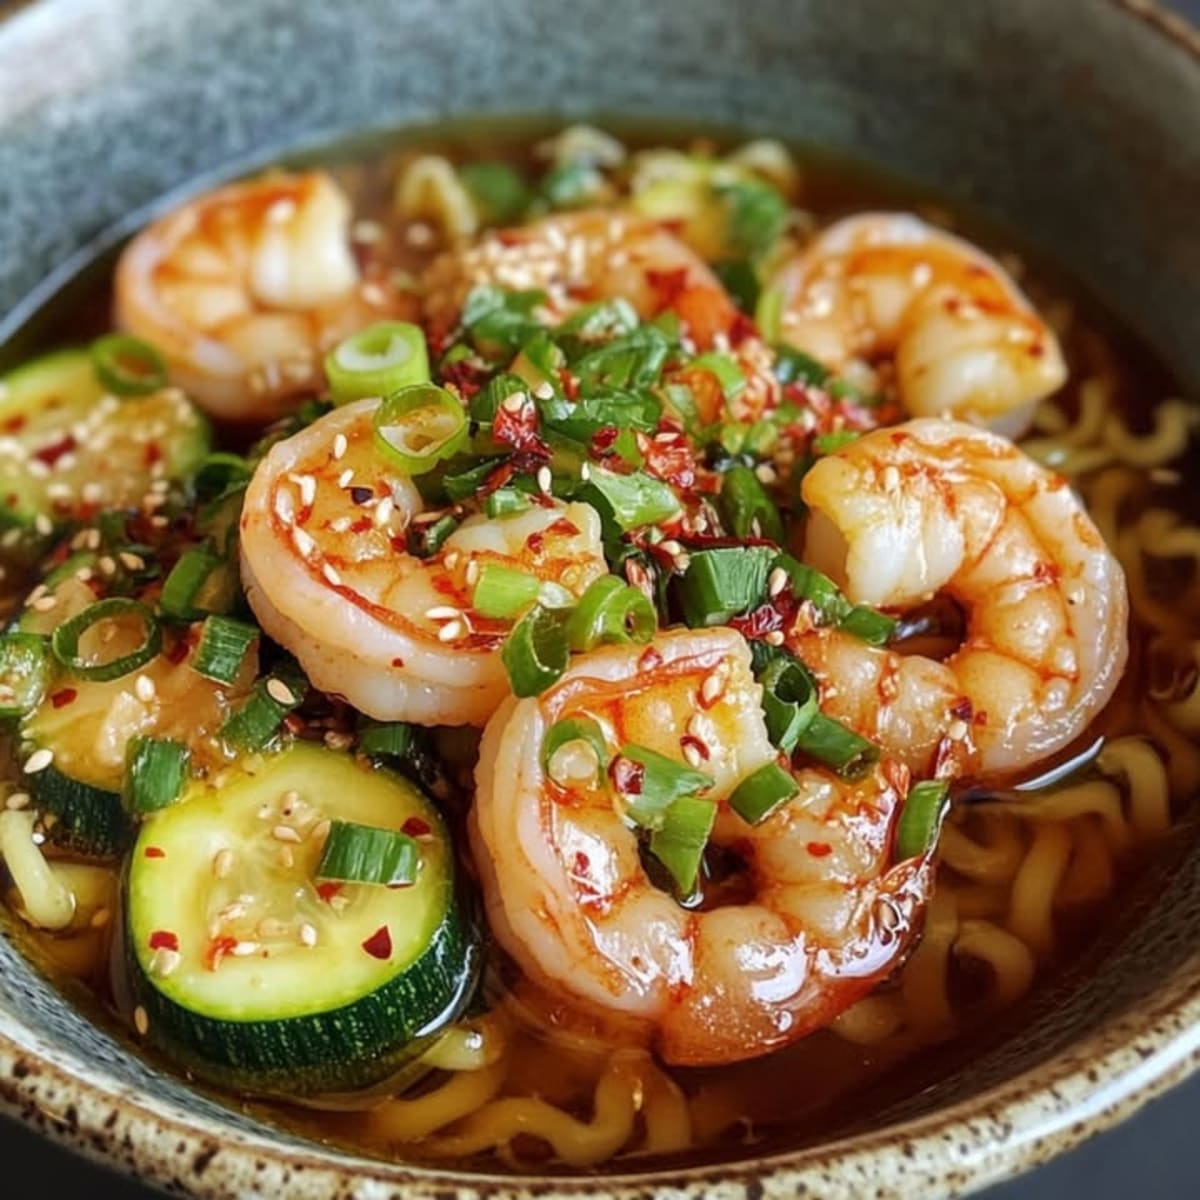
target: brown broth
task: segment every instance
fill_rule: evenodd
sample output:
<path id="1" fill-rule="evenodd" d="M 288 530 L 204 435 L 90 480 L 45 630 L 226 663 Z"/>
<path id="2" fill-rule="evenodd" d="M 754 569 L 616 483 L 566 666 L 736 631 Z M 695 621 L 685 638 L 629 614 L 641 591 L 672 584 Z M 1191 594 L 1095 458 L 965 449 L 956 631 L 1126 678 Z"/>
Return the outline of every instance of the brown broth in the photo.
<path id="1" fill-rule="evenodd" d="M 1128 863 L 1108 902 L 1084 907 L 1057 928 L 1059 947 L 1051 968 L 1041 970 L 1032 994 L 998 1020 L 989 1018 L 985 1027 L 966 1010 L 963 1033 L 948 1042 L 904 1054 L 888 1046 L 862 1047 L 821 1031 L 764 1059 L 717 1069 L 671 1071 L 672 1076 L 689 1095 L 722 1095 L 743 1117 L 716 1141 L 685 1156 L 690 1160 L 710 1160 L 815 1142 L 861 1128 L 950 1075 L 969 1071 L 976 1058 L 1018 1033 L 1029 1017 L 1097 968 L 1159 891 L 1192 832 L 1190 812 L 1161 852 Z M 485 156 L 528 168 L 532 141 L 555 128 L 549 121 L 459 124 L 396 135 L 374 135 L 289 160 L 332 164 L 335 175 L 356 196 L 356 213 L 367 218 L 387 208 L 397 156 L 433 149 L 459 161 Z M 1040 309 L 1069 300 L 1077 315 L 1063 346 L 1072 372 L 1065 407 L 1073 407 L 1079 380 L 1098 370 L 1112 370 L 1117 381 L 1118 406 L 1133 429 L 1146 428 L 1153 405 L 1174 390 L 1166 369 L 1092 300 L 1079 294 L 1052 267 L 1031 263 L 1019 281 Z M 909 207 L 939 222 L 946 221 L 996 254 L 1013 245 L 993 227 L 944 206 L 942 198 L 816 153 L 798 152 L 804 179 L 800 203 L 823 221 L 854 211 L 882 206 Z M 19 921 L 4 919 L 38 967 L 54 977 L 99 1021 L 122 1034 L 128 1027 L 123 983 L 108 965 L 123 959 L 108 942 L 120 923 L 118 915 L 94 936 L 94 966 L 79 979 L 56 939 L 28 931 Z M 98 261 L 0 353 L 0 362 L 10 365 L 16 350 L 43 349 L 92 337 L 109 328 L 110 298 L 107 282 L 114 255 L 110 253 Z M 246 1106 L 258 1116 L 296 1129 L 316 1139 L 377 1153 L 381 1148 L 364 1141 L 352 1115 L 266 1104 L 256 1100 Z M 681 128 L 607 123 L 631 145 L 726 145 L 737 140 L 725 131 L 712 138 Z M 1144 655 L 1136 651 L 1123 690 L 1145 688 Z M 401 250 L 394 264 L 402 269 L 419 269 L 425 256 Z M 1200 502 L 1190 489 L 1186 496 L 1194 514 L 1200 512 Z M 562 1101 L 578 1109 L 578 1098 L 567 1088 Z M 969 996 L 972 983 L 964 978 L 960 989 Z M 473 1165 L 495 1167 L 494 1158 Z"/>

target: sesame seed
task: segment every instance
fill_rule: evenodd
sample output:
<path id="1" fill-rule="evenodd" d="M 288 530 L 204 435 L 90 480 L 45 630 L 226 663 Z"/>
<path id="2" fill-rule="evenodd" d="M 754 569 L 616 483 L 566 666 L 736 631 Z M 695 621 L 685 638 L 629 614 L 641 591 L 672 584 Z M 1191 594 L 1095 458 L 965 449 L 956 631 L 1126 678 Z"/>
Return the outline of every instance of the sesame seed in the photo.
<path id="1" fill-rule="evenodd" d="M 339 432 L 334 439 L 332 447 L 332 456 L 335 461 L 339 460 L 346 454 L 348 447 L 348 442 L 345 434 Z"/>
<path id="2" fill-rule="evenodd" d="M 552 481 L 552 475 L 549 467 L 544 465 L 538 469 L 536 477 L 537 485 L 540 491 L 544 494 L 549 494 L 551 489 Z"/>
<path id="3" fill-rule="evenodd" d="M 448 642 L 459 639 L 465 632 L 465 626 L 461 620 L 456 620 L 447 622 L 438 631 L 437 636 L 439 641 Z"/>
<path id="4" fill-rule="evenodd" d="M 154 952 L 151 967 L 152 972 L 162 977 L 169 976 L 178 968 L 182 961 L 182 956 L 179 952 L 164 947 Z"/>
<path id="5" fill-rule="evenodd" d="M 258 952 L 260 948 L 258 942 L 248 941 L 239 941 L 233 948 L 231 952 L 234 956 L 241 957 L 248 957 Z"/>
<path id="6" fill-rule="evenodd" d="M 121 563 L 127 570 L 134 571 L 139 571 L 144 569 L 146 565 L 144 559 L 140 556 L 131 552 L 123 551 L 118 556 Z"/>
<path id="7" fill-rule="evenodd" d="M 25 762 L 23 769 L 25 774 L 35 774 L 50 766 L 54 758 L 54 751 L 44 747 L 34 751 Z"/>
<path id="8" fill-rule="evenodd" d="M 376 527 L 382 527 L 388 524 L 394 511 L 394 499 L 389 495 L 382 498 L 379 502 L 373 515 L 373 522 Z"/>
<path id="9" fill-rule="evenodd" d="M 521 391 L 517 391 L 506 396 L 501 403 L 501 408 L 506 412 L 513 415 L 519 414 L 525 406 L 527 397 L 525 392 Z"/>
<path id="10" fill-rule="evenodd" d="M 768 576 L 768 593 L 771 598 L 777 597 L 785 588 L 789 580 L 789 575 L 782 567 L 775 567 Z"/>
<path id="11" fill-rule="evenodd" d="M 480 567 L 478 561 L 472 559 L 467 564 L 464 574 L 465 580 L 468 586 L 474 586 L 478 581 L 480 573 Z"/>
<path id="12" fill-rule="evenodd" d="M 677 540 L 671 539 L 665 539 L 659 544 L 659 548 L 668 555 L 674 558 L 680 556 L 683 552 L 683 547 Z"/>
<path id="13" fill-rule="evenodd" d="M 322 573 L 325 578 L 331 585 L 336 586 L 340 585 L 341 581 L 340 573 L 329 563 L 325 563 L 322 568 Z"/>
<path id="14" fill-rule="evenodd" d="M 350 485 L 354 477 L 354 472 L 352 468 L 347 468 L 339 474 L 338 483 L 339 488 L 345 489 Z"/>
<path id="15" fill-rule="evenodd" d="M 292 541 L 297 551 L 302 557 L 307 558 L 312 554 L 315 549 L 315 542 L 313 538 L 303 530 L 299 528 L 292 528 Z"/>
<path id="16" fill-rule="evenodd" d="M 272 203 L 266 211 L 265 216 L 268 222 L 276 224 L 286 222 L 294 216 L 297 210 L 297 205 L 295 200 L 289 197 L 284 197 Z"/>
<path id="17" fill-rule="evenodd" d="M 7 797 L 5 801 L 5 808 L 10 811 L 15 811 L 27 808 L 31 801 L 30 794 L 24 792 L 14 792 Z"/>
<path id="18" fill-rule="evenodd" d="M 948 735 L 950 739 L 957 741 L 962 741 L 967 737 L 968 727 L 962 719 L 957 718 L 950 723 L 948 730 Z"/>
<path id="19" fill-rule="evenodd" d="M 38 598 L 31 606 L 35 611 L 42 612 L 47 612 L 53 610 L 57 605 L 58 601 L 56 595 L 46 595 Z"/>
<path id="20" fill-rule="evenodd" d="M 462 614 L 460 610 L 456 607 L 443 605 L 429 608 L 425 613 L 425 617 L 430 620 L 439 621 L 457 620 L 461 618 Z"/>
<path id="21" fill-rule="evenodd" d="M 112 913 L 110 909 L 106 907 L 101 907 L 94 912 L 89 923 L 92 928 L 101 929 L 107 926 L 111 922 Z"/>
<path id="22" fill-rule="evenodd" d="M 297 702 L 297 698 L 292 690 L 280 679 L 273 677 L 266 682 L 266 690 L 269 696 L 280 704 L 287 706 L 294 706 Z"/>
<path id="23" fill-rule="evenodd" d="M 536 398 L 543 400 L 550 400 L 554 395 L 554 388 L 548 381 L 543 380 L 533 389 L 533 393 Z"/>
<path id="24" fill-rule="evenodd" d="M 135 1029 L 139 1036 L 145 1036 L 149 1028 L 149 1019 L 145 1008 L 139 1005 L 134 1009 L 133 1020 Z"/>
<path id="25" fill-rule="evenodd" d="M 312 924 L 304 923 L 299 928 L 298 935 L 300 943 L 307 947 L 312 947 L 317 944 L 318 936 L 317 930 Z"/>
<path id="26" fill-rule="evenodd" d="M 53 531 L 53 524 L 49 517 L 44 514 L 38 514 L 34 523 L 36 532 L 43 536 L 47 536 Z"/>
<path id="27" fill-rule="evenodd" d="M 591 471 L 590 465 L 586 460 L 580 464 L 580 478 L 585 482 L 590 479 Z"/>
<path id="28" fill-rule="evenodd" d="M 700 690 L 700 697 L 703 704 L 708 707 L 715 703 L 723 693 L 725 684 L 724 673 L 715 670 L 705 677 Z"/>
<path id="29" fill-rule="evenodd" d="M 313 476 L 305 474 L 299 477 L 296 481 L 299 487 L 302 506 L 311 508 L 315 500 L 317 484 Z"/>
<path id="30" fill-rule="evenodd" d="M 26 598 L 26 606 L 32 606 L 35 604 L 48 593 L 48 588 L 44 583 L 40 583 L 31 591 Z"/>
<path id="31" fill-rule="evenodd" d="M 219 879 L 227 878 L 231 873 L 234 863 L 234 852 L 228 848 L 222 848 L 213 858 L 212 868 L 214 876 Z"/>
<path id="32" fill-rule="evenodd" d="M 81 493 L 81 497 L 85 503 L 98 503 L 101 498 L 103 490 L 101 485 L 97 482 L 93 481 L 89 481 L 82 486 Z"/>
<path id="33" fill-rule="evenodd" d="M 777 478 L 776 470 L 769 464 L 761 463 L 755 469 L 755 474 L 757 479 L 762 483 L 768 485 L 775 483 Z"/>
<path id="34" fill-rule="evenodd" d="M 432 242 L 434 235 L 433 229 L 424 222 L 417 221 L 409 224 L 405 232 L 405 238 L 409 245 L 418 248 L 427 246 Z"/>
<path id="35" fill-rule="evenodd" d="M 785 637 L 782 631 L 777 629 L 770 631 L 765 635 L 764 639 L 768 645 L 775 646 L 780 646 L 784 643 Z"/>
<path id="36" fill-rule="evenodd" d="M 135 681 L 134 687 L 136 698 L 144 703 L 151 703 L 156 698 L 156 687 L 154 681 L 148 676 L 140 673 Z"/>
<path id="37" fill-rule="evenodd" d="M 347 749 L 352 745 L 354 740 L 353 735 L 331 730 L 324 735 L 324 743 L 329 748 L 337 750 L 343 750 Z"/>
<path id="38" fill-rule="evenodd" d="M 691 741 L 687 741 L 682 744 L 682 752 L 685 759 L 689 765 L 695 768 L 701 766 L 704 760 L 697 747 Z"/>
<path id="39" fill-rule="evenodd" d="M 881 481 L 884 490 L 891 492 L 897 490 L 900 484 L 900 474 L 898 469 L 893 465 L 889 465 L 882 470 Z"/>
<path id="40" fill-rule="evenodd" d="M 98 561 L 97 565 L 102 574 L 106 576 L 111 576 L 115 574 L 117 567 L 115 560 L 110 555 L 104 555 Z"/>
<path id="41" fill-rule="evenodd" d="M 101 535 L 99 529 L 94 528 L 85 531 L 84 541 L 84 545 L 87 549 L 96 550 L 100 548 L 101 540 Z"/>

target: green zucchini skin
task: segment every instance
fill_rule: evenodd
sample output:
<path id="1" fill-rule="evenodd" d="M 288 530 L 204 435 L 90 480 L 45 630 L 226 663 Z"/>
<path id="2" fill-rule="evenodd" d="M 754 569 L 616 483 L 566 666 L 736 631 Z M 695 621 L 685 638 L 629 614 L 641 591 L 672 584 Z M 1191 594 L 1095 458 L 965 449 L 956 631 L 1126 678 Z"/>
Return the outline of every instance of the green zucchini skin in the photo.
<path id="1" fill-rule="evenodd" d="M 269 1096 L 310 1095 L 364 1088 L 390 1077 L 428 1048 L 440 1030 L 463 1014 L 477 988 L 483 961 L 479 940 L 456 896 L 425 954 L 404 972 L 362 999 L 336 1010 L 273 1021 L 220 1021 L 193 1013 L 160 993 L 145 975 L 131 950 L 126 953 L 126 967 L 136 1001 L 145 1011 L 148 1023 L 147 1039 L 161 1051 L 202 1079 L 245 1092 Z"/>
<path id="2" fill-rule="evenodd" d="M 113 859 L 123 854 L 134 838 L 135 822 L 125 809 L 119 793 L 106 790 L 72 778 L 51 765 L 26 777 L 34 806 L 42 815 L 47 838 L 55 845 L 73 854 L 86 858 Z"/>

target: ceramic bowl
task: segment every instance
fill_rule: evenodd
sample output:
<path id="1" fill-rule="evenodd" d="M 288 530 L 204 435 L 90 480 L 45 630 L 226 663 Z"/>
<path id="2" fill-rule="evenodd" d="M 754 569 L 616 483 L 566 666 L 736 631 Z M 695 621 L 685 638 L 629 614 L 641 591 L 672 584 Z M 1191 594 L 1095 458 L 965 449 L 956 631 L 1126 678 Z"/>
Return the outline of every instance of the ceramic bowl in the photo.
<path id="1" fill-rule="evenodd" d="M 1200 43 L 1186 28 L 1135 0 L 983 0 L 953 7 L 938 0 L 690 0 L 689 4 L 633 0 L 421 0 L 245 0 L 229 5 L 200 0 L 49 0 L 19 7 L 0 28 L 0 322 L 10 328 L 36 303 L 43 280 L 114 223 L 187 180 L 341 131 L 435 120 L 460 113 L 632 114 L 713 122 L 836 148 L 964 200 L 1043 250 L 1099 295 L 1158 351 L 1192 395 L 1200 394 Z M 1047 992 L 1022 1013 L 1019 1036 L 995 1036 L 956 1072 L 828 1143 L 749 1150 L 739 1159 L 657 1175 L 632 1169 L 602 1178 L 494 1177 L 363 1161 L 281 1133 L 155 1069 L 82 1015 L 0 938 L 0 1107 L 91 1156 L 163 1186 L 209 1198 L 266 1195 L 360 1197 L 565 1196 L 591 1192 L 615 1196 L 951 1196 L 1030 1166 L 1116 1120 L 1196 1066 L 1200 1048 L 1200 839 L 1184 833 L 1166 883 L 1125 907 L 1074 985 Z"/>

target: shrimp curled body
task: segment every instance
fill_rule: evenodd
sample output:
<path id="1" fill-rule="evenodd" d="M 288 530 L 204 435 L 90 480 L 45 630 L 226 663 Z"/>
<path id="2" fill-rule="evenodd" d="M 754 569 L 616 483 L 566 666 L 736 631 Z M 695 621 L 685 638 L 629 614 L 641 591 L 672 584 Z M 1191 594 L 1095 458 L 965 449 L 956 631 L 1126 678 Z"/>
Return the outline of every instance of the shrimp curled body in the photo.
<path id="1" fill-rule="evenodd" d="M 122 328 L 152 344 L 164 355 L 172 381 L 214 416 L 233 421 L 265 421 L 285 412 L 291 397 L 322 385 L 321 355 L 336 342 L 395 309 L 385 290 L 364 288 L 349 240 L 350 203 L 328 174 L 314 172 L 298 175 L 279 175 L 233 184 L 191 200 L 144 229 L 123 252 L 115 276 L 116 317 Z"/>
<path id="2" fill-rule="evenodd" d="M 902 404 L 912 416 L 951 416 L 982 424 L 1013 437 L 1029 425 L 1036 403 L 1064 384 L 1067 369 L 1056 337 L 997 262 L 967 242 L 937 229 L 908 214 L 872 213 L 846 218 L 829 227 L 779 271 L 773 282 L 781 303 L 779 335 L 783 340 L 840 372 L 852 361 L 894 356 Z"/>
<path id="3" fill-rule="evenodd" d="M 893 864 L 892 832 L 908 772 L 879 768 L 855 784 L 814 769 L 796 773 L 800 794 L 756 827 L 748 824 L 729 806 L 728 796 L 741 779 L 776 756 L 766 734 L 747 644 L 737 632 L 719 629 L 662 633 L 647 647 L 607 647 L 577 660 L 560 681 L 537 698 L 506 701 L 487 726 L 482 746 L 470 832 L 492 930 L 528 976 L 553 994 L 645 1027 L 667 1062 L 698 1065 L 739 1061 L 769 1052 L 822 1026 L 889 974 L 912 940 L 931 878 L 924 857 Z M 584 717 L 597 721 L 614 753 L 631 742 L 679 761 L 689 740 L 700 752 L 718 812 L 710 843 L 732 850 L 744 865 L 743 889 L 722 905 L 690 910 L 650 883 L 639 856 L 637 838 L 595 769 L 575 773 L 562 785 L 541 759 L 546 731 L 563 719 Z"/>
<path id="4" fill-rule="evenodd" d="M 411 478 L 386 463 L 375 444 L 372 417 L 379 402 L 370 398 L 335 410 L 294 436 L 275 445 L 258 466 L 246 494 L 241 525 L 241 563 L 246 596 L 264 630 L 295 655 L 316 687 L 341 696 L 372 718 L 432 724 L 484 724 L 509 688 L 499 649 L 511 625 L 475 614 L 471 602 L 481 569 L 491 561 L 550 580 L 577 595 L 606 570 L 598 515 L 587 504 L 547 501 L 522 513 L 490 521 L 481 514 L 465 519 L 430 559 L 408 553 L 405 534 L 425 507 Z"/>
<path id="5" fill-rule="evenodd" d="M 964 611 L 967 632 L 961 646 L 943 661 L 874 648 L 836 630 L 799 620 L 789 637 L 791 648 L 810 665 L 824 684 L 824 707 L 923 774 L 948 731 L 958 758 L 983 772 L 1015 772 L 1063 748 L 1087 727 L 1113 693 L 1127 656 L 1127 598 L 1122 570 L 1066 481 L 1032 460 L 1006 439 L 961 422 L 920 419 L 865 435 L 817 463 L 805 477 L 801 494 L 810 511 L 804 558 L 836 579 L 853 601 L 901 611 L 945 593 Z"/>

